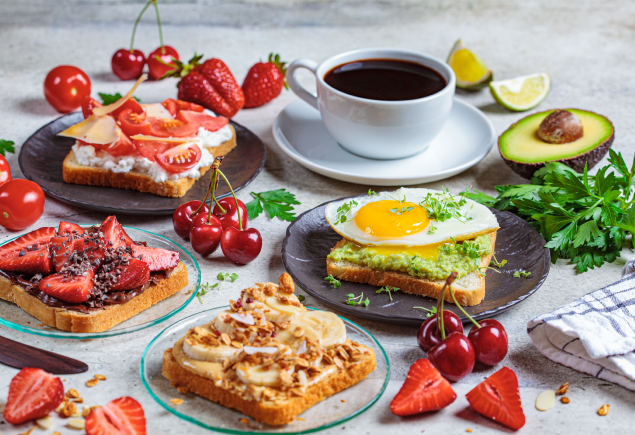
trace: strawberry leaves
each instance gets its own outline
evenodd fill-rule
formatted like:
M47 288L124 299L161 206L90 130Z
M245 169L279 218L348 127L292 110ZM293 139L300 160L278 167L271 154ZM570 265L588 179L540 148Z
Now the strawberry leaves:
M249 219L253 219L265 211L272 220L276 216L283 220L292 222L295 218L293 206L301 204L292 193L288 192L284 189L275 190L257 193L251 191L251 195L255 197L253 200L245 204L247 208Z

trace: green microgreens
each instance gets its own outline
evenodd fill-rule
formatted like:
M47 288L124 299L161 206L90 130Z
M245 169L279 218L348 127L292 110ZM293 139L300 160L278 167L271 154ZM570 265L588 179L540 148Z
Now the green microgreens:
M235 273L225 273L219 272L217 276L217 279L221 281L225 281L229 280L232 282L236 281L237 280L239 276Z
M427 311L426 316L426 318L428 318L436 314L437 313L437 309L436 306L434 306L430 309L424 307L420 307L416 306L412 308L415 309L419 309Z
M454 244L447 243L442 245L439 249L445 254L458 253L469 257L475 259L481 257L481 249L480 245L476 242L467 240L459 243L452 237L450 237Z
M212 285L210 285L207 281L205 284L201 285L196 295L199 300L200 303L203 304L203 301L201 297L208 293L211 290L220 290L220 283L216 283Z
M402 200L398 195L396 199L391 196L390 197L394 200L399 202L399 207L394 208L390 209L390 212L400 215L406 212L412 211L414 207L410 206L411 207L407 207L403 204L406 200L405 194Z
M340 288L341 286L341 282L337 279L331 275L325 277L324 280L330 282L328 283L332 284L334 289Z
M104 105L108 105L113 103L117 101L123 97L120 93L110 94L102 93L98 93L98 94ZM132 98L136 100L138 102L140 102L140 99L134 96Z
M363 305L367 308L370 302L368 298L367 297L364 301L363 296L364 296L363 291L360 296L355 297L354 294L348 294L347 296L348 298L345 303L352 306Z
M419 273L419 268L417 267L413 264L414 260L418 257L418 255L414 255L411 259L411 263L410 266L413 271L417 274Z
M358 205L357 201L352 200L346 203L345 203L337 209L337 216L335 222L335 224L339 224L348 222L349 221L353 219L347 219L346 216L352 209Z
M270 218L278 217L283 220L292 222L295 218L295 214L293 206L301 204L292 193L288 192L284 189L279 189L259 193L251 192L255 199L245 204L248 214L249 219L254 219L261 214L264 209Z
M490 262L490 266L498 267L499 269L503 267L508 262L506 261L508 260L504 259L500 262L499 263L495 256L494 254L492 257L493 258Z
M426 209L429 219L439 222L443 222L450 219L455 219L464 223L472 219L472 217L468 217L460 212L459 209L467 203L465 197L459 195L458 197L451 194L448 189L443 189L443 193L428 193L424 199L420 204L420 206ZM433 234L436 229L432 224L427 234Z
M370 189L368 191L368 196L377 196L377 193L374 191Z
M376 291L377 294L382 293L388 293L390 301L393 302L392 293L400 290L400 288L393 287L389 286L386 286L381 288Z
M522 269L519 269L513 273L513 277L515 278L519 278L521 277L525 278L529 278L531 274L531 272L526 271Z
M6 152L12 153L16 152L14 147L15 143L13 141L3 140L5 139L0 139L0 154L4 156Z

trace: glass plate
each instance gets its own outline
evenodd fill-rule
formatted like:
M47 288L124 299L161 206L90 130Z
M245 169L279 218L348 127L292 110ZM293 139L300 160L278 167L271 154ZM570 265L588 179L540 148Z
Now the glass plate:
M161 373L164 350L169 348L191 328L210 322L219 312L229 308L225 306L204 311L188 317L170 326L152 340L142 355L140 371L143 383L150 394L162 407L180 418L207 429L223 433L238 434L266 434L273 433L296 434L309 433L333 427L354 418L368 409L381 397L388 383L390 375L390 365L384 349L372 335L359 326L343 318L346 328L348 338L373 349L377 359L377 365L374 371L364 380L318 403L300 415L302 419L283 426L271 426L252 421L249 426L238 421L246 416L238 411L219 405L192 393L187 393L184 403L176 407L169 400L176 397L183 397Z
M128 235L134 240L147 242L148 246L162 248L179 252L181 262L187 267L188 277L188 284L184 289L108 330L95 333L75 333L59 330L45 325L41 326L41 321L32 316L13 303L0 299L0 324L16 330L42 336L59 338L82 339L100 338L120 335L133 332L153 326L166 320L182 310L196 296L201 282L201 272L196 261L186 249L166 237L144 230L128 227L124 227ZM5 241L6 244L16 238Z

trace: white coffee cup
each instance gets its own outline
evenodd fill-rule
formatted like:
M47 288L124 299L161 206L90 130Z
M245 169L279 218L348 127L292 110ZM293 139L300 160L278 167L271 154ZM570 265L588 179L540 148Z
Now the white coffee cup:
M431 56L413 51L385 48L372 48L351 51L331 57L320 64L310 59L298 59L290 64L286 75L290 87L299 97L319 110L326 128L342 147L359 156L376 159L396 159L408 157L424 151L441 131L451 112L456 80L454 72L446 63ZM419 99L395 101L372 100L347 94L332 87L324 81L324 76L335 67L351 62L371 59L393 59L418 63L434 70L444 78L447 84L442 90L432 95ZM317 88L317 95L310 93L295 79L295 71L300 68L308 69L316 76Z

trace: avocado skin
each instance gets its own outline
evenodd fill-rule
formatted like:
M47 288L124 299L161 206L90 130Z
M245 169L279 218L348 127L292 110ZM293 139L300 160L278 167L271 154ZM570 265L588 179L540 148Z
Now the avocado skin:
M610 125L613 127L611 135L601 144L595 148L583 154L560 160L554 160L570 167L580 174L584 172L585 162L588 170L594 166L607 154L608 150L612 145L615 135L615 129L613 124ZM502 154L500 140L501 134L498 141L498 147L500 156L512 170L522 177L527 179L531 179L534 173L545 165L546 162L534 163L525 163L519 162L505 158Z

